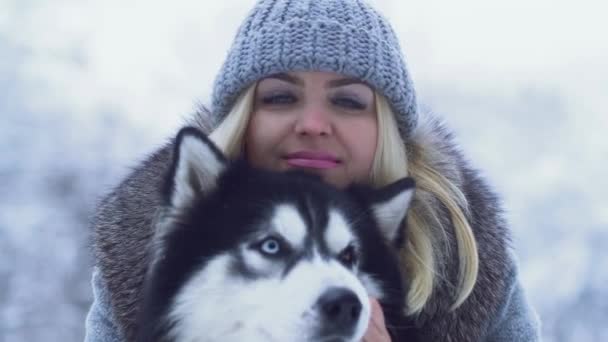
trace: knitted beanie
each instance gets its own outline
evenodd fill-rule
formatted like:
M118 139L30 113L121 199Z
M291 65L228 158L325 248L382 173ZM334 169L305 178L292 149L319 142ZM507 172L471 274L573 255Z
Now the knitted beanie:
M241 25L215 82L212 97L212 112L217 124L225 117L241 92L259 79L273 74L294 71L329 71L362 80L386 97L395 113L401 135L407 138L416 125L418 117L415 91L395 34L387 20L363 0L261 0L254 7Z

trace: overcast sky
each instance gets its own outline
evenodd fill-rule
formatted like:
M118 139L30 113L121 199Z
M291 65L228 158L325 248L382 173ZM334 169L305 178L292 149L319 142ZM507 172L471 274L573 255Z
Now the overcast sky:
M520 256L524 257L523 278L533 295L548 282L546 260L555 260L576 270L571 277L555 285L557 292L570 293L577 287L577 274L588 261L586 253L592 231L606 234L608 223L608 137L608 115L605 103L608 93L608 30L606 1L519 0L501 1L475 0L447 1L376 0L372 2L389 18L397 32L422 102L428 103L453 126L469 157L504 195L507 212L514 229ZM161 1L137 0L0 0L0 102L0 108L24 113L19 120L9 117L6 141L17 141L26 137L23 121L35 126L57 121L64 122L69 143L81 144L98 128L101 118L111 117L134 128L146 138L141 146L113 150L124 163L135 160L172 134L199 102L208 103L212 83L239 23L254 2L250 0L203 1L199 0ZM554 236L555 244L544 244L548 230ZM9 168L4 160L0 167Z

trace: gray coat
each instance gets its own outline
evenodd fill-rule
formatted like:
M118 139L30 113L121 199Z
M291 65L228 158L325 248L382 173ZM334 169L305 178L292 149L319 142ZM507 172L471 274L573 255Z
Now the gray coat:
M452 302L449 281L454 283L457 267L455 254L446 253L438 263L452 279L439 280L432 297L418 318L418 323L424 333L424 340L435 341L540 341L539 320L529 304L519 282L517 266L509 241L509 232L501 216L501 210L496 195L468 164L452 141L451 134L429 112L421 112L421 121L407 143L423 146L417 150L433 167L460 187L470 204L470 222L478 244L479 260L478 280L472 293L462 306L451 313L448 309ZM132 340L135 317L147 259L145 252L156 210L160 206L159 183L170 164L172 147L170 143L150 156L101 201L96 211L94 226L96 263L92 280L94 300L86 321L86 342ZM203 111L195 117L194 123L206 132L210 130L208 117ZM446 245L455 246L452 233L448 230ZM456 248L449 248L455 253Z

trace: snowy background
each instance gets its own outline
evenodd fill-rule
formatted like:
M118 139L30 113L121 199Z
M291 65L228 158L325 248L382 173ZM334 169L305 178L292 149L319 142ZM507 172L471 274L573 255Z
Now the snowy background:
M208 1L40 0L0 0L0 341L82 341L84 334L84 318L91 299L89 282L91 262L87 221L96 200L143 158L170 137L198 103L208 103L212 81L238 25L253 2L249 0ZM504 196L509 221L513 227L524 287L542 317L544 341L608 341L608 116L605 103L608 92L608 46L605 1L518 0L504 1L463 0L456 2L421 0L376 0L375 5L391 19L400 38L421 99L446 118L471 160Z

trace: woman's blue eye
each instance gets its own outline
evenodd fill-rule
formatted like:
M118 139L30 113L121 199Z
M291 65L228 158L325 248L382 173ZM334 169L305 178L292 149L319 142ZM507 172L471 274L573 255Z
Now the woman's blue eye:
M261 251L265 254L270 255L275 255L281 252L281 244L279 240L275 238L268 238L264 240L263 240L260 245L259 247Z
M272 94L274 95L264 96L262 99L262 103L267 104L289 104L293 103L297 100L296 99L293 95L289 94Z
M332 103L347 109L362 110L366 109L366 105L354 99L346 97L340 97L332 99Z

